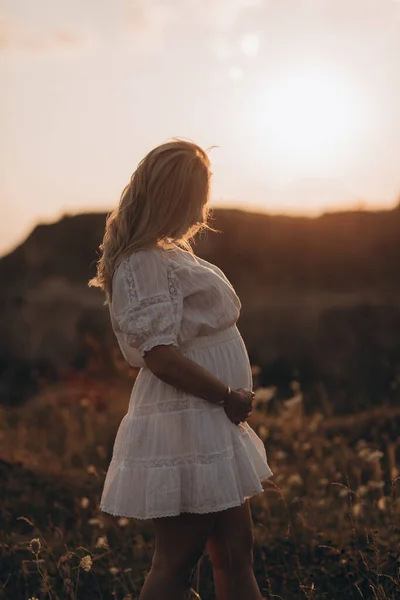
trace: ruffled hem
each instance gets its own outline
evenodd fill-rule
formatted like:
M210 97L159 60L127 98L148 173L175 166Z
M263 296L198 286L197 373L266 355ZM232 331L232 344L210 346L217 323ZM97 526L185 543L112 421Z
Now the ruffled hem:
M222 506L202 507L201 509L189 507L182 507L180 512L171 512L165 511L152 514L149 516L145 516L138 514L125 514L120 512L116 512L112 509L108 509L102 502L99 506L101 511L111 515L115 517L132 518L140 520L145 520L158 518L173 517L178 516L183 513L200 514L208 514L216 512L220 512L234 507L241 506L245 503L247 499L252 497L264 491L260 485L260 488L251 492L244 498L242 502L235 501ZM265 481L273 475L271 473L261 481Z
M270 478L273 474L268 465L263 446L256 447L251 435L245 427L241 437L241 442L218 455L210 456L207 461L169 465L150 466L142 464L135 464L130 460L114 458L109 467L100 504L101 510L115 516L122 516L140 519L147 519L170 516L176 516L184 512L200 514L221 511L234 506L240 506L248 498L263 491L262 482Z

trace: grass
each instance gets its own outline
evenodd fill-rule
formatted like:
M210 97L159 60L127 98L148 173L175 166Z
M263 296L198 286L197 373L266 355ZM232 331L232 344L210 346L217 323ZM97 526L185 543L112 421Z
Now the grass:
M111 517L98 510L99 499L117 427L126 410L132 381L120 379L116 382L95 383L85 380L69 381L47 389L23 407L1 410L0 428L0 598L6 600L92 600L135 600L150 566L153 544L151 523ZM265 598L321 600L394 600L400 598L400 481L397 469L400 450L400 410L382 407L356 415L327 418L319 413L308 416L290 413L268 418L263 410L255 410L250 424L266 442L269 462L275 474L265 485L265 492L252 499L255 539L255 572ZM214 599L211 565L205 554L193 578L193 598Z

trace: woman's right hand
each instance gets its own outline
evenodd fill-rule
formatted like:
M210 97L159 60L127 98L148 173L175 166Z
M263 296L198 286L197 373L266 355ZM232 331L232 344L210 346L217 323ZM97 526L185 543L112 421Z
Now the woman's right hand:
M254 396L254 392L248 389L240 388L231 391L228 396L224 406L225 411L228 417L234 424L238 424L248 418L251 413Z

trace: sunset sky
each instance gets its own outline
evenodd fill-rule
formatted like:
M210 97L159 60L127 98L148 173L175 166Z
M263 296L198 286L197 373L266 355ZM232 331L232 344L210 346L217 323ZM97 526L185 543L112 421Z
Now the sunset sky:
M272 212L315 215L327 209L363 206L370 208L395 206L400 196L400 0L107 0L0 0L0 196L1 202L0 255L20 242L37 222L51 222L65 213L110 210L118 201L121 192L142 156L154 146L174 136L189 138L205 147L218 146L211 151L214 177L213 204L235 206Z

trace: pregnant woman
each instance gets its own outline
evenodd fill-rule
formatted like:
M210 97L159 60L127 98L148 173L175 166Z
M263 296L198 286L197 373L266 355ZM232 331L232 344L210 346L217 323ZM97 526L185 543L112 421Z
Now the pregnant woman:
M108 217L96 277L88 283L104 289L113 329L124 357L129 364L141 368L133 386L128 409L118 429L100 503L101 510L113 515L154 520L155 550L151 568L141 592L140 600L184 600L193 570L206 547L212 562L217 600L262 600L253 572L253 532L249 498L263 491L261 483L272 475L263 443L247 423L253 400L251 371L246 347L236 325L242 305L230 282L218 267L195 255L189 241L198 230L209 229L210 162L207 153L194 143L176 139L153 149L140 163L122 193L119 205Z

